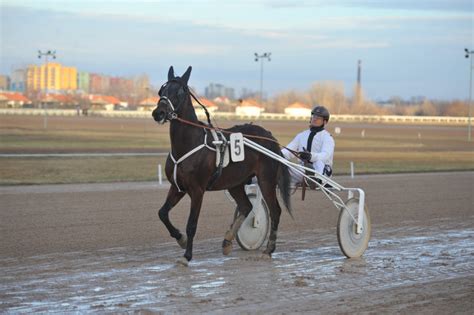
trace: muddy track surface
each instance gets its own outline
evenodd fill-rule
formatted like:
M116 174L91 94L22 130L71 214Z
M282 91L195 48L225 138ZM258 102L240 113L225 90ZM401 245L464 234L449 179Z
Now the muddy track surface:
M337 213L321 194L311 192L303 203L298 195L293 196L295 221L283 215L276 252L271 260L261 259L259 251L242 251L234 241L234 250L230 256L222 256L220 246L223 234L231 220L232 206L222 192L210 193L205 201L194 249L194 259L187 268L174 263L184 253L169 237L156 218L156 212L167 190L152 183L0 187L1 209L0 224L2 235L0 265L0 312L124 312L129 311L195 313L376 313L471 313L474 305L474 222L472 193L474 172L453 173L361 176L354 180L344 177L335 179L343 184L364 187L368 197L367 202L372 219L372 237L365 255L359 259L345 259L337 244L336 231ZM182 201L171 220L183 231L190 201Z

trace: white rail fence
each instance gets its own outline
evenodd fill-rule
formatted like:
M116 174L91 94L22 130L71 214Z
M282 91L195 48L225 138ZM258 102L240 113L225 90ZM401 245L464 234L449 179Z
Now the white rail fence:
M401 124L420 124L443 125L468 125L469 117L437 116L407 116L385 115L331 115L331 122L353 122L376 123ZM213 112L212 117L216 119L252 121L253 120L300 120L304 121L309 118L305 116L293 116L285 114L275 113L263 113L257 116L253 115L239 115L234 113L222 112ZM77 110L55 109L50 109L45 111L44 109L0 109L0 115L45 115L46 111L48 116L77 116ZM144 118L151 119L151 111L121 111L89 110L88 115L96 117L135 118ZM206 119L202 111L197 111L199 119Z

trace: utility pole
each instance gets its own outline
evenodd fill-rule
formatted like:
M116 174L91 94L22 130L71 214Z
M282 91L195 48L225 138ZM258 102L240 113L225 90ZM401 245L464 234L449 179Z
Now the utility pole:
M45 58L45 87L46 101L44 104L44 119L43 124L44 129L47 129L47 107L48 87L48 79L49 81L48 74L48 59L50 56L54 59L56 59L56 50L52 51L50 50L43 52L40 50L38 50L38 59L42 59L40 58L44 56Z
M358 60L357 76L356 95L356 105L358 108L361 104L361 96L362 98L361 91L361 60Z
M271 57L271 52L267 52L261 55L260 55L256 53L254 54L255 56L255 62L261 61L260 78L260 102L262 105L263 101L263 63L264 59L268 59L266 60L271 61L270 55Z
M469 49L465 48L465 58L469 58L470 56L470 71L469 90L469 94L468 113L468 140L470 143L471 139L471 118L472 98L472 77L473 61L473 57L474 51L472 50L470 51Z

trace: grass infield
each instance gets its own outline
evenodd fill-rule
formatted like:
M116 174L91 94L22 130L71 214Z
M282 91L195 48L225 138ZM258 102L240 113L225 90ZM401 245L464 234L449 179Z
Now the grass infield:
M334 162L334 171L335 175L350 174L350 162L354 161L356 174L474 170L474 146L472 142L467 142L467 127L400 125L330 123L327 129L332 133L336 143ZM48 124L45 130L42 116L0 116L0 153L104 153L131 152L144 153L169 152L169 125L158 125L150 119L131 119L88 117L48 117ZM106 157L0 157L0 185L136 181L148 181L157 180L157 164L164 164L165 158L160 156ZM308 127L305 123L300 122L254 121L272 132L281 144L285 145L299 132ZM244 123L224 121L217 124L223 128ZM341 129L340 135L333 132L337 126Z

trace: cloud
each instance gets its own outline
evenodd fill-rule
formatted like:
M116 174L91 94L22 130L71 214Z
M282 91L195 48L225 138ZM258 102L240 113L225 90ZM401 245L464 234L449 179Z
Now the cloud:
M265 7L277 9L288 8L311 8L334 7L345 7L362 8L370 10L377 10L381 9L390 10L421 11L443 11L441 12L452 11L463 12L467 13L472 12L473 6L474 6L472 0L419 0L415 1L411 0L312 0L266 0L262 2Z
M113 6L98 2L75 2L74 8L59 1L2 1L2 58L1 71L8 73L13 64L39 62L36 56L37 49L57 49L59 63L77 66L79 70L112 74L161 73L171 64L184 67L190 64L200 69L195 78L202 88L210 80L228 80L227 84L251 87L254 81L258 84L259 67L252 58L254 52L271 51L273 57L267 73L283 82L293 81L300 85L306 85L308 80L333 78L343 80L353 80L354 60L360 57L367 62L367 76L384 77L389 71L398 85L402 85L407 68L387 62L387 56L397 59L397 64L410 64L409 75L422 73L428 87L436 79L449 86L460 80L456 75L465 70L458 65L461 61L452 58L453 47L462 47L472 40L472 11L462 11L464 2L452 2L455 10L440 10L448 1L415 1L410 8L407 1L297 1L257 1L229 2L207 1L181 3L173 1L159 2L118 2ZM434 63L448 67L453 75L440 77ZM269 75L268 91L277 90ZM430 63L418 61L421 55L425 58L435 58ZM23 3L32 4L22 6L4 5Z
M200 55L204 56L217 54L218 55L223 55L232 52L233 47L230 45L225 45L207 44L201 43L203 44L194 44L190 45L185 43L181 44L177 44L164 46L160 46L159 50L164 53L175 54L190 55L188 54L196 55Z
M386 48L390 47L390 43L387 41L373 41L365 40L343 39L328 39L328 40L312 43L308 46L312 49L355 49L382 48Z

